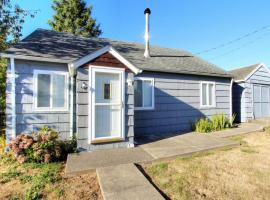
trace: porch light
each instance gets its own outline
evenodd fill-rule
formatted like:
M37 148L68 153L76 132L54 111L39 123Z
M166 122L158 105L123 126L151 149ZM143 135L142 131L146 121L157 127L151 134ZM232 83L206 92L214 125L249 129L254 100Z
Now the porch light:
M128 79L127 82L129 87L133 86L134 81L130 79Z
M89 87L88 86L87 83L83 82L81 86L82 89L85 90Z

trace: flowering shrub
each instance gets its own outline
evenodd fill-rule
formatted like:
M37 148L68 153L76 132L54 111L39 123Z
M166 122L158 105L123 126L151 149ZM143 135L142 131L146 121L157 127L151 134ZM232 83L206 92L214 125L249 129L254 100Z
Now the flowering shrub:
M19 135L14 139L10 142L9 147L11 149L19 163L30 162L43 162L48 163L53 161L57 161L64 160L68 153L76 152L76 147L77 143L75 137L70 140L63 141L59 139L59 134L55 131L46 126L39 130L41 131L36 132L31 135L23 134Z

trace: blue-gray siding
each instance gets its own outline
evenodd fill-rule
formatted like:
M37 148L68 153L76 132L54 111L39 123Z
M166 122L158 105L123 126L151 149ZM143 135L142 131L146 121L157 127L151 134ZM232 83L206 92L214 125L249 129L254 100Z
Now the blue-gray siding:
M209 117L217 113L223 113L228 116L230 115L230 78L219 78L202 76L169 74L163 73L146 72L138 76L153 77L155 86L155 110L135 110L135 135L154 134L161 134L182 132L191 130L192 124L202 117ZM213 81L216 85L216 108L200 108L200 81Z
M236 113L241 116L241 122L246 122L254 118L254 111L255 107L253 99L254 91L254 85L259 85L270 86L270 74L268 70L263 67L261 67L255 72L254 72L252 76L248 78L248 80L244 82L239 83L235 83L235 85L239 85L238 86L243 88L243 91L241 99L234 98L233 104L236 106L237 102L241 101L240 108L238 108L234 111L242 111L239 113L240 112ZM233 94L237 93L236 87L234 87L234 89Z
M78 148L89 150L95 150L100 149L113 148L126 147L133 144L134 130L134 93L133 86L128 86L128 85L126 80L125 91L126 94L125 99L125 141L121 142L117 142L101 144L89 144L89 138L90 134L88 124L88 115L89 109L88 105L89 101L88 97L89 95L89 88L85 90L80 87L84 81L87 85L89 81L89 68L78 68L77 75L77 84L76 82L77 87L76 92L77 104L76 108L77 110L77 126ZM133 73L125 73L126 79L133 80Z
M29 61L15 60L16 82L16 134L27 133L31 133L37 130L42 126L47 125L59 131L62 139L65 139L69 137L69 122L70 120L69 115L69 111L61 112L44 111L40 112L36 112L33 107L33 70L37 69L68 72L67 65L61 64ZM9 140L11 133L11 81L8 75L7 79L6 98L6 133ZM8 65L7 73L10 74L10 65Z

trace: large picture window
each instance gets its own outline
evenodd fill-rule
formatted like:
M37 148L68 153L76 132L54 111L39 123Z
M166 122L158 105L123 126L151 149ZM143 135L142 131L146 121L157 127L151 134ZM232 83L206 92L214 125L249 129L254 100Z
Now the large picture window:
M154 79L150 78L135 78L134 85L135 106L136 111L137 110L150 109L154 109Z
M215 107L215 98L216 100L215 93L215 83L213 82L202 82L201 85L201 107Z
M34 93L35 109L38 110L67 110L68 108L68 74L64 72L53 72L42 70L35 70L34 73L35 90Z

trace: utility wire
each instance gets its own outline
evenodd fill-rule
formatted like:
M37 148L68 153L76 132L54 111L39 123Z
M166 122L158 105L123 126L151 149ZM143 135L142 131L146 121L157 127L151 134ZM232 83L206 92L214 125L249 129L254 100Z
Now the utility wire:
M265 30L269 28L270 26L270 25L265 25L267 26L262 26L262 27L253 31L239 37L228 42L218 45L215 47L211 48L195 53L195 55L199 55L207 53L227 46L240 41L253 35L257 34L257 33Z
M246 47L247 46L254 44L256 41L261 39L265 37L266 36L270 35L270 32L268 32L264 34L258 37L257 37L253 40L251 40L243 44L242 45L232 49L220 55L210 58L209 60L214 60L218 58L223 57L236 51Z

